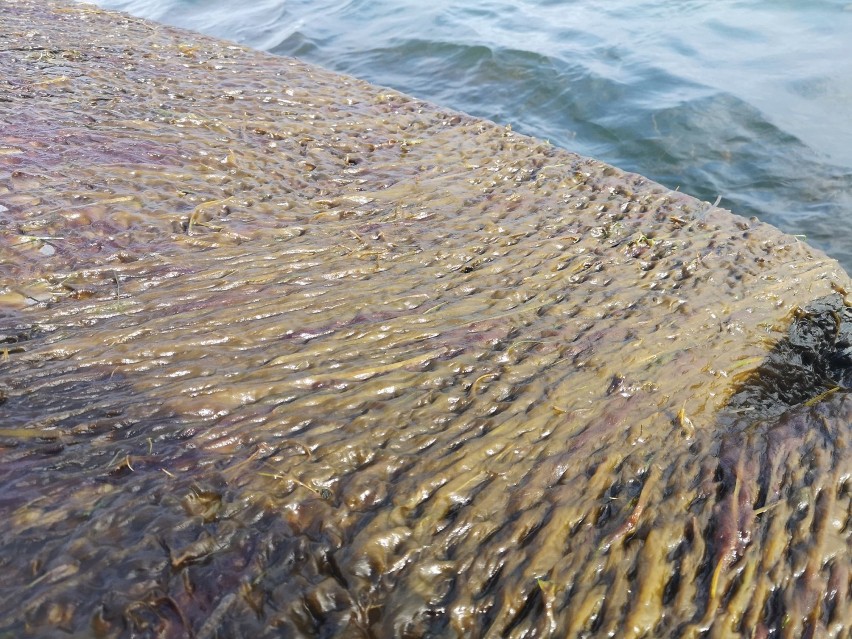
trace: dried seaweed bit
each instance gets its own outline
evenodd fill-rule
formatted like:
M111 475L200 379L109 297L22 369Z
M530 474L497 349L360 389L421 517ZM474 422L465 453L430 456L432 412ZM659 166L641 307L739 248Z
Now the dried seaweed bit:
M765 358L761 356L757 357L744 358L736 361L729 367L728 372L731 372L738 369L745 367L750 367L754 366L763 362Z
M527 339L515 340L507 349L507 354L511 353L511 351L517 348L523 344L533 344L538 345L548 343L548 342L541 340Z
M628 518L601 546L601 550L608 551L614 543L624 538L634 531L638 526L639 521L648 503L655 488L660 475L660 470L656 465L652 465L649 470L641 491L631 514Z
M696 433L695 428L690 418L686 415L685 408L685 401L677 416L677 421L684 433L687 439L690 440L694 439Z
M302 453L307 456L309 460L313 460L313 456L311 450L304 444L295 440L289 439L283 441L279 443L278 449L287 447L291 447L299 449ZM276 451L269 454L265 458L271 457Z
M473 396L477 393L480 383L487 379L493 379L499 377L499 373L494 372L492 373L487 373L480 376L472 383L468 393Z
M224 505L222 494L217 491L204 488L194 483L190 490L184 497L181 503L187 515L200 517L206 522L214 521L218 516Z
M753 511L756 516L763 514L777 507L783 503L785 503L780 499L765 505L761 507L757 508Z
M68 578L78 573L80 566L75 563L66 563L57 566L49 570L29 583L27 587L32 588L44 582L49 583L54 583Z
M810 399L804 402L804 406L811 407L821 402L825 399L829 397L838 391L841 390L841 386L834 386Z
M211 555L220 549L220 545L214 537L207 533L203 533L198 539L184 547L182 550L176 553L162 541L161 543L166 549L168 553L170 564L173 570L178 571L186 566L203 560Z
M266 477L282 481L290 481L308 490L325 501L330 501L333 497L332 491L325 487L315 488L305 483L288 473L277 472L267 473L260 472L258 476ZM273 470L272 467L267 464L265 464Z

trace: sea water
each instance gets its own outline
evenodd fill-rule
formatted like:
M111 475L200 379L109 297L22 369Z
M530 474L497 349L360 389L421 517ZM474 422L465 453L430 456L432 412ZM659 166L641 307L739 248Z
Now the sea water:
M827 251L852 272L852 4L843 0L792 1L674 0L664 2L644 0L472 0L462 3L445 0L260 0L238 4L230 0L98 0L102 6L215 35L283 55L293 56L507 125L576 152L595 157L711 202L721 195L722 206L744 216L755 215Z

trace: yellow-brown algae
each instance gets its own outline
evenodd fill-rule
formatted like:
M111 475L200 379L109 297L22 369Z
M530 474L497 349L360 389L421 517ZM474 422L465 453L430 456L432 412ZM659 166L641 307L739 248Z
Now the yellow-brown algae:
M849 400L846 375L852 318L841 297L851 283L835 262L794 238L630 174L485 122L298 62L87 6L0 0L0 477L1 630L12 635L257 637L848 636L852 622L849 594Z

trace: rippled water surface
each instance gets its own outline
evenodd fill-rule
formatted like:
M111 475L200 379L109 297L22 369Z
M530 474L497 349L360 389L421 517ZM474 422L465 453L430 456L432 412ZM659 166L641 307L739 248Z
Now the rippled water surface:
M225 0L99 0L103 6L224 37L284 55L291 55L502 123L580 153L590 155L711 201L721 194L722 205L746 216L756 215L824 249L852 270L852 22L852 4L843 1L709 2L682 0L659 3L640 0L598 1L523 0L519 2L382 1L264 0L238 7Z

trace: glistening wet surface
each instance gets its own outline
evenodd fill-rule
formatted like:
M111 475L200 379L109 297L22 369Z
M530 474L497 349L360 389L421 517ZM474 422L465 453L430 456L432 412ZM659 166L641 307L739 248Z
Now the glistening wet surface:
M849 631L849 410L845 383L849 280L836 263L796 239L632 175L473 118L306 65L89 7L2 1L0 71L0 304L0 510L2 514L0 627L6 634L153 637L695 636L842 636Z

